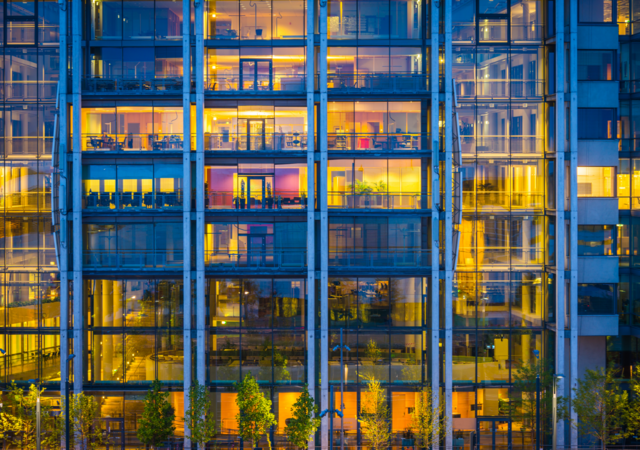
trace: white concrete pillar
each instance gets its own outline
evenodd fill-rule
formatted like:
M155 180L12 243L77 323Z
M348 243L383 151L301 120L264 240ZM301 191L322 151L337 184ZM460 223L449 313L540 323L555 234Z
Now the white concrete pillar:
M85 324L85 316L83 312L83 297L82 274L83 261L82 222L82 154L81 146L82 142L81 111L82 106L81 81L83 60L82 55L82 2L72 2L72 65L74 69L72 75L73 134L72 167L71 174L72 178L73 262L73 338L75 359L74 360L74 390L76 394L82 391L84 368L84 335L83 328Z
M431 320L430 327L431 373L430 373L434 404L440 404L440 393L439 389L440 381L439 375L440 367L439 346L440 338L440 319L439 254L440 249L439 236L439 219L441 203L440 192L439 155L440 148L439 135L439 2L430 2L429 27L429 36L431 40L430 74L431 107L430 116L432 159L432 183L431 190L432 194L431 247L431 268L429 286L431 293Z
M445 368L444 372L445 380L445 416L448 422L448 426L445 441L445 446L447 450L452 448L453 429L452 424L452 333L452 311L453 271L454 263L453 258L458 256L453 254L453 129L459 125L453 121L453 114L452 51L452 5L451 0L443 1L444 9L444 19L445 25L444 29L445 71L444 75L445 107L445 229L445 265L444 298L445 303L444 312L445 341L444 345L445 357Z
M320 340L321 350L320 370L321 384L321 411L329 408L329 373L328 369L329 349L328 284L328 251L329 247L328 230L327 184L328 170L327 137L327 37L328 30L327 7L327 0L320 0L320 19L319 23L320 41L319 69L320 73L319 80L320 103L319 108L319 121L320 125L318 143L320 152L319 171L319 183L318 202L320 213L320 250L321 254L320 275L320 298L321 319ZM327 415L322 421L321 432L322 440L321 444L323 450L328 447L328 435L329 419Z
M556 55L556 115L555 119L556 129L556 259L556 338L555 347L556 351L555 372L559 374L564 374L565 346L565 294L566 290L565 279L565 207L565 176L565 75L565 49L564 2L556 2L555 9ZM564 431L563 422L559 422L557 429L557 440L559 448L564 446ZM560 383L557 390L557 396L564 396L564 383Z
M184 248L183 261L183 355L184 365L183 369L184 411L185 415L190 406L189 393L191 387L192 373L192 350L191 346L192 326L192 317L191 304L192 298L191 259L191 202L192 197L191 186L191 70L191 52L190 31L191 1L183 0L182 8L183 12L182 35L183 70L183 90L182 94L183 114L183 152L182 156L183 170L183 244ZM191 448L190 431L185 425L184 436L184 446L187 450Z

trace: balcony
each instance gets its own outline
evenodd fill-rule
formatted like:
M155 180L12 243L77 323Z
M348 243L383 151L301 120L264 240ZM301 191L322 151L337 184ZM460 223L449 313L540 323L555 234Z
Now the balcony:
M412 210L431 209L430 194L410 193L375 192L363 194L344 192L328 192L328 205L329 209L363 209L386 210Z
M351 73L327 74L327 88L330 93L404 93L408 94L425 93L429 92L429 75L412 73L387 73L359 74ZM316 75L316 87L319 86L319 75Z
M400 134L382 133L368 134L354 133L331 133L327 135L328 143L328 150L333 151L365 151L369 152L384 151L427 151L431 150L430 134L426 133L404 133Z
M307 150L307 134L298 132L288 133L273 133L259 132L255 133L247 132L240 132L236 133L205 133L204 141L205 143L205 151L280 151L287 151L291 152Z
M88 151L103 152L107 151L118 152L183 152L183 134L160 134L156 133L142 134L105 134L82 134L82 151Z
M399 269L426 268L431 266L431 251L418 249L416 250L395 250L391 251L387 250L379 251L375 250L367 251L349 251L343 252L329 250L329 267L352 268L380 268Z
M263 95L272 92L283 94L291 93L300 94L306 93L306 75L286 75L274 74L268 73L246 74L237 74L206 76L204 85L205 93L210 93L236 95L240 94L255 95Z
M506 191L492 191L488 192L463 192L463 210L467 211L476 209L479 212L496 212L519 211L527 212L528 211L542 211L544 207L544 194L526 192L518 193Z
M124 211L137 211L156 210L160 211L173 210L182 210L183 204L183 196L181 191L171 192L157 192L150 191L146 192L94 192L84 193L83 198L83 209L102 212L119 210Z
M99 77L83 78L82 83L82 90L84 94L89 94L93 93L102 94L118 94L123 93L128 95L133 94L141 94L145 95L157 92L169 92L177 94L181 94L183 89L183 77L169 76L171 77L158 77L146 79L142 78L105 78Z
M182 250L149 251L145 250L85 250L83 253L83 267L86 269L180 269L183 265L184 254Z
M306 251L285 250L263 251L235 251L215 250L205 252L205 267L209 269L226 270L249 269L290 270L302 270L306 269L307 255Z
M260 211L289 210L302 210L307 208L308 199L305 193L298 191L276 191L274 196L267 197L264 192L261 190L256 193L252 194L247 198L243 196L239 196L237 192L229 191L205 191L205 209L210 210L250 210L251 212Z

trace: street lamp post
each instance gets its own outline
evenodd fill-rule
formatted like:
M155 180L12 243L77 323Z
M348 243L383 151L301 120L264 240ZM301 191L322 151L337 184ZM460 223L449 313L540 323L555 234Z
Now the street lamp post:
M40 401L40 382L39 378L35 379L29 379L28 382L36 385L37 389L36 408L36 450L40 450L41 432L41 423L40 412L41 408Z
M68 356L66 361L67 367L65 382L65 394L64 392L65 400L64 398L65 404L65 445L67 449L70 449L70 419L69 415L70 411L69 384L69 365L72 359L75 358L75 353Z
M329 400L330 408L321 412L320 415L321 418L328 414L329 414L330 424L329 447L330 450L333 450L333 419L336 413L341 419L343 416L342 410L336 410L335 405L333 391L333 385L330 385L329 388L330 402Z
M553 423L553 436L552 449L556 450L557 446L556 438L557 434L557 385L565 376L561 374L555 374L554 377L553 388L552 409L553 419L552 417Z

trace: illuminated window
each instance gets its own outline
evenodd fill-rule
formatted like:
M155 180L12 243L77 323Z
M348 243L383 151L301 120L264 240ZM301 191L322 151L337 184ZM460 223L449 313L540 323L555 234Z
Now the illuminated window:
M613 185L614 169L611 167L578 167L578 197L614 197L614 183Z

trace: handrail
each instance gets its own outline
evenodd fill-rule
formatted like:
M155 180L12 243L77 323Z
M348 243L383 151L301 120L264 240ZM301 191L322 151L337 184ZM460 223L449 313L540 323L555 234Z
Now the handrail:
M369 208L374 209L410 209L414 210L430 208L430 194L417 192L413 193L378 192L360 193L333 191L329 191L327 200L329 209L365 209Z
M328 133L327 147L329 151L342 151L349 150L372 151L400 151L431 150L430 134L418 132L382 133L366 133L338 132L336 133Z
M142 250L83 250L83 266L86 268L111 268L115 269L140 268L180 268L183 266L184 254L184 250L169 250L152 250L148 251Z
M205 132L204 139L205 151L307 151L307 134L300 132L267 132L252 134L245 132L221 133L213 133Z
M87 192L83 193L83 209L91 210L92 209L103 211L108 210L136 210L153 209L157 210L166 209L182 209L183 201L183 197L181 189L171 192L146 191L142 192Z
M52 230L56 262L57 267L60 269L60 233L58 225L59 221L58 216L60 213L56 193L59 184L56 179L60 177L59 168L59 125L58 121L59 117L60 99L60 82L58 80L56 98L56 108L54 116L54 133L52 145L52 165L53 171L52 175L51 198Z
M205 250L205 267L230 269L241 268L267 268L297 270L302 269L306 267L306 251L285 250L279 251L242 251L220 250Z
M184 143L182 133L145 133L147 134L115 133L104 134L94 133L86 133L82 135L82 151L94 151L98 152L111 151L167 151L182 152Z
M334 267L402 268L423 268L431 266L431 250L415 249L417 250L385 250L381 251L377 250L365 251L329 251L329 266Z
M228 191L208 190L204 192L205 209L210 210L226 210L233 209L257 211L262 210L303 209L307 208L308 197L306 196L306 192L296 191L283 191L275 189L272 196L265 191L261 191L260 195L242 195L236 191Z
M463 207L462 203L463 191L460 168L462 164L460 136L460 125L459 116L457 111L458 103L455 77L452 81L453 87L453 125L452 129L453 137L452 153L453 187L452 224L453 234L452 245L453 243L452 254L452 269L455 274L457 268L458 258L458 252L460 244L462 220L462 211Z
M408 93L417 92L425 92L429 90L429 82L430 78L428 74L421 74L409 72L399 72L395 73L372 73L368 74L348 73L331 73L327 74L327 89L331 91L355 91L362 92L366 91L377 92L404 92ZM319 83L319 76L316 74L316 87Z

